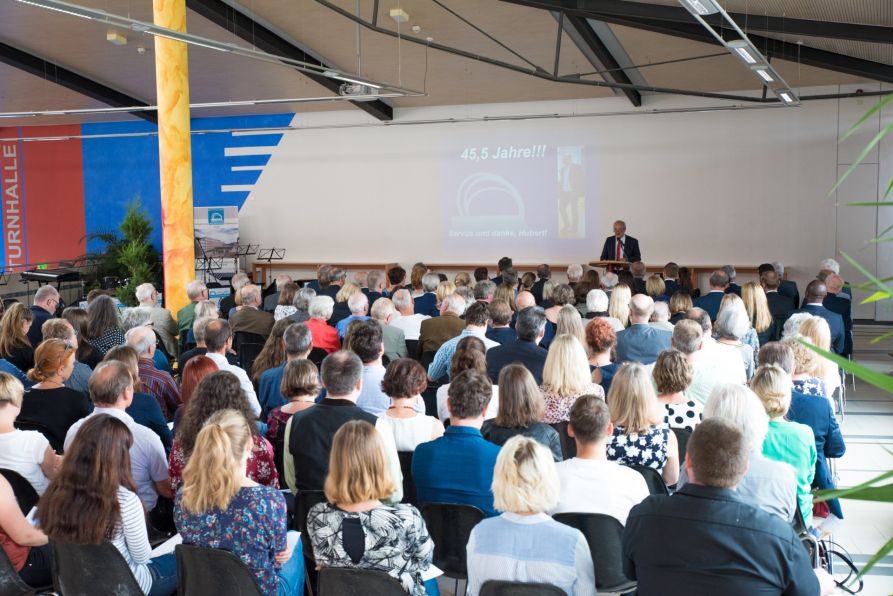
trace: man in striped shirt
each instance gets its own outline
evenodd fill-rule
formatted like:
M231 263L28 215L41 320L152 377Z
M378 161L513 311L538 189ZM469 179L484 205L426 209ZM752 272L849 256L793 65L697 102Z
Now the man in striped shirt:
M156 398L167 421L172 421L174 415L180 404L180 398L179 389L169 373L156 369L153 363L153 358L156 347L156 337L154 332L150 327L142 326L129 329L125 336L128 345L136 350L139 358L138 362L139 376L144 390Z

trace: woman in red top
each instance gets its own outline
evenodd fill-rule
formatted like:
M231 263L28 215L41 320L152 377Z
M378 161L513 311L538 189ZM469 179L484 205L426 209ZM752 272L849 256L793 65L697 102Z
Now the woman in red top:
M51 567L51 552L46 535L28 522L22 514L10 484L0 475L0 546L21 579L31 587L44 587L52 584Z
M304 323L311 331L313 348L320 348L329 353L337 351L341 348L341 343L336 329L328 325L327 321L331 318L334 306L334 301L330 296L320 295L313 298L310 303L309 312L310 319Z
M212 414L224 409L234 409L242 412L251 427L253 446L247 464L247 475L254 482L279 489L279 479L275 464L272 445L259 433L255 417L251 411L237 377L230 372L218 371L210 374L200 381L185 407L185 411L177 429L169 459L169 473L172 489L176 493L182 483L182 472L186 465L192 452L198 434L205 422Z

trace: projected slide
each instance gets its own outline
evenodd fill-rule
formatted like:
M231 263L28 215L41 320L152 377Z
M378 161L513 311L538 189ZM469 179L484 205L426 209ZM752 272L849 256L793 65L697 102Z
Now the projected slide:
M489 252L495 250L509 254L513 251L534 252L546 256L577 250L586 251L597 210L595 168L587 162L587 147L580 144L549 142L534 139L521 142L516 138L502 138L486 143L452 145L443 166L443 185L442 204L445 247L452 253L470 256L483 250Z

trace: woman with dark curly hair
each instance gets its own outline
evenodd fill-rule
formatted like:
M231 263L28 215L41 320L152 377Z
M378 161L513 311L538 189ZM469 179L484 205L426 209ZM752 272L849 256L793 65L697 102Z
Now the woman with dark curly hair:
M233 409L242 412L249 424L252 436L252 450L247 462L248 477L255 482L275 488L279 488L279 478L275 465L272 445L260 434L256 421L237 377L226 370L212 373L201 380L186 406L182 419L177 428L169 460L169 468L172 490L176 493L182 482L182 473L193 451L197 435L209 417L221 409Z
M398 451L414 451L418 444L436 439L443 435L444 427L441 421L434 417L417 412L417 406L422 399L421 394L427 387L427 375L422 365L415 360L407 358L401 358L390 362L381 383L381 390L391 398L391 406L379 416L376 426L379 432L391 434L394 438Z

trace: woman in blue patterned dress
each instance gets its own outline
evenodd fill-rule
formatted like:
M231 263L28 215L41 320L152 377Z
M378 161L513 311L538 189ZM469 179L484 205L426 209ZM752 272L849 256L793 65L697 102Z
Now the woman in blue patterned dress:
M680 471L677 440L665 421L665 410L658 401L652 381L644 366L638 363L626 363L615 375L606 402L610 404L611 420L614 425L614 433L607 445L608 459L624 464L650 467L660 472L667 485L675 485Z
M287 544L286 503L280 491L251 481L246 474L247 461L252 451L252 434L244 415L238 411L226 408L210 416L198 434L193 452L183 472L183 483L175 502L175 522L185 544L227 550L238 556L255 575L261 592L267 596L301 594L303 582L303 565L299 541L296 549Z
M382 441L374 426L364 421L352 421L343 425L334 436L327 477L323 488L328 502L315 505L308 513L307 530L317 564L322 567L343 567L369 569L387 573L401 582L405 591L412 596L439 595L435 579L424 581L421 574L431 566L434 546L419 511L410 504L383 505L380 500L394 492L394 482L390 475Z

